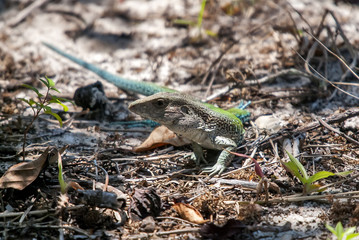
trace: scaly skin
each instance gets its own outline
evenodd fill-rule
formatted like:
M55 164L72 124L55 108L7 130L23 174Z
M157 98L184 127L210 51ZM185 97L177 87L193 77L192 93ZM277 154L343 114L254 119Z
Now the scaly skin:
M236 116L229 112L209 104L202 103L188 96L178 93L171 93L163 92L141 99L137 100L129 105L129 110L141 116L152 120L164 125L177 134L191 140L195 144L194 153L197 163L203 160L202 147L210 149L221 150L222 151L216 163L213 167L204 169L204 172L209 172L211 176L222 173L225 169L232 159L232 155L227 151L232 151L239 145L243 138L244 131L242 123Z
M210 104L200 102L189 97L178 93L178 91L151 83L126 79L103 70L83 60L73 56L63 51L48 43L43 42L44 45L57 53L79 65L93 72L105 80L124 90L144 95L149 97L135 101L129 106L130 110L144 117L155 121L166 126L177 134L184 136L193 142L194 152L193 158L197 164L204 160L202 152L202 147L211 149L222 150L217 162L213 167L204 169L205 172L209 172L211 176L222 173L233 157L228 151L234 150L242 140L244 131L241 120L246 121L251 114L242 107L225 110L216 107ZM159 98L166 102L166 108L155 107L150 104L158 102Z

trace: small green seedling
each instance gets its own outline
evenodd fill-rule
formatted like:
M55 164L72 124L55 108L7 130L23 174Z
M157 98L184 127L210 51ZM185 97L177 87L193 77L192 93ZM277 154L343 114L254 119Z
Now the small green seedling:
M63 194L65 194L67 190L67 184L64 179L63 177L63 173L62 168L63 170L62 164L62 160L63 159L59 158L58 163L58 167L59 171L58 174L58 178L60 186L61 192Z
M38 89L29 85L25 84L21 85L35 92L37 96L37 99L30 99L20 98L20 100L28 104L33 112L33 116L32 120L26 128L24 132L23 151L23 159L25 162L25 146L28 132L34 122L39 116L41 112L51 115L57 119L61 128L63 124L61 117L57 113L53 112L51 107L48 105L53 103L61 105L64 111L68 111L68 107L61 102L65 101L69 101L69 100L55 96L56 95L50 95L50 91L60 92L56 87L55 89L55 84L52 79L46 77L43 79L39 79L47 88L45 95L41 94Z
M359 239L359 233L354 233L356 229L356 227L352 227L346 228L344 229L341 222L338 222L335 228L335 229L331 226L328 224L326 224L326 228L330 231L336 236L338 240L346 240L355 239Z
M187 25L193 27L197 27L199 31L199 34L201 34L202 25L203 17L204 12L207 0L202 0L201 4L201 8L197 18L197 22L191 21L192 20L178 19L174 20L175 25L176 24L183 25ZM212 31L204 29L204 32L208 35L214 37L215 37L218 35Z
M287 153L288 155L290 160L289 162L285 162L281 161L282 163L285 167L287 171L288 171L298 178L303 185L304 185L303 190L303 195L306 195L311 193L312 192L319 192L325 190L320 188L320 185L313 183L321 179L324 179L330 176L345 176L349 175L352 171L348 171L344 172L334 173L327 171L322 171L318 172L311 176L308 176L307 172L304 167L300 162L300 161L293 156L288 152Z

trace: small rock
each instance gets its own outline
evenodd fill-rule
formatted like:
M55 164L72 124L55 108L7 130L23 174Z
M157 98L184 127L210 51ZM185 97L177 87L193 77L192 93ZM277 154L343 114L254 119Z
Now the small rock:
M154 232L155 228L155 221L153 217L151 216L146 217L143 221L142 221L140 229L143 231L148 232Z

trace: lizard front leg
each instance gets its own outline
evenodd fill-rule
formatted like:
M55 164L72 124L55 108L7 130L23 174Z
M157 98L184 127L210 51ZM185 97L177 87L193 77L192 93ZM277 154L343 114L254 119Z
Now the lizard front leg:
M191 160L192 160L197 164L195 165L200 165L201 160L202 161L206 163L207 165L207 162L204 157L203 155L203 151L202 147L198 144L194 142L192 144L193 153L191 155Z
M230 153L227 151L232 151L236 148L234 147L228 147L224 149L220 154L215 165L211 167L205 168L204 168L202 172L207 173L209 173L210 178L211 177L217 174L220 176L232 160L234 156Z
M223 150L220 154L215 165L212 167L204 168L202 172L209 173L210 178L211 177L217 174L221 175L226 168L230 163L234 156L228 151L233 151L237 146L236 142L229 138L221 136L216 136L214 139L215 144L219 147L217 148L222 148Z

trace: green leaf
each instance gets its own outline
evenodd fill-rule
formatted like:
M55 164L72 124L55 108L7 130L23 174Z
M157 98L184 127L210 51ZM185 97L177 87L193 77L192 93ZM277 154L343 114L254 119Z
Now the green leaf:
M58 89L54 87L50 87L50 89L56 91L56 92L61 93Z
M62 102L68 102L72 104L73 105L74 105L76 104L72 101L68 99L60 97L55 96L56 98L57 99Z
M308 183L312 183L318 180L326 178L330 176L336 175L334 173L326 171L321 171L316 173L315 174L308 178Z
M350 227L346 229L345 228L344 234L347 235L354 233L356 229L356 227Z
M48 102L51 103L55 103L61 105L63 107L63 111L67 112L68 111L68 107L61 102L56 96L52 96L53 99Z
M291 162L293 162L301 173L303 177L303 178L307 180L308 178L307 172L306 171L303 165L292 155L287 151L286 152L289 157Z
M302 175L299 171L299 170L295 164L296 163L294 163L290 161L291 162L283 162L284 165L289 169L291 173L299 179L302 184L305 184L306 183L306 179L304 179Z
M48 88L49 88L49 86L48 82L43 79L40 78L39 80Z
M58 165L59 172L58 174L58 178L60 185L61 193L64 194L66 193L67 184L66 183L64 180L63 175L62 166L62 162L61 158L59 158Z
M203 15L205 8L206 4L206 0L202 0L201 5L201 9L198 16L197 25L199 28L202 26Z
M210 30L204 30L207 35L213 37L217 37L218 36L217 33L214 32Z
M336 230L331 226L328 224L325 225L327 229L331 232L333 232L331 233L338 237L337 234Z
M67 106L62 103L63 102L58 101L58 104L62 106L63 107L63 111L67 112L69 110Z
M53 97L54 97L59 100L63 102L71 102L71 100L64 98L53 95Z
M196 23L190 20L180 19L176 19L172 21L174 22L172 23L180 25L185 25L194 26L195 24Z
M344 177L352 173L354 171L347 171L343 172L335 173L335 175L339 176Z
M351 234L350 234L346 236L346 240L349 240L359 236L359 233L353 233Z
M52 79L47 77L46 75L45 77L48 82L49 89L50 88L51 88L55 86L55 84Z
M48 112L52 112L52 108L50 106L42 105L41 106L44 110L44 111Z
M28 100L24 98L17 98L20 100L26 103L30 106L32 106L32 105L29 100Z
M339 238L337 239L342 239L343 235L343 227L341 223L342 222L338 222L335 228L336 234L336 236Z
M31 106L35 104L36 106L37 104L37 102L32 99L29 99L29 103Z
M43 97L43 95L38 91L39 90L34 87L27 84L23 84L20 86L22 86L31 90L35 92L39 98Z
M63 123L61 117L57 114L51 111L44 111L45 114L48 114L54 116L58 121L60 125L61 128L63 125Z

